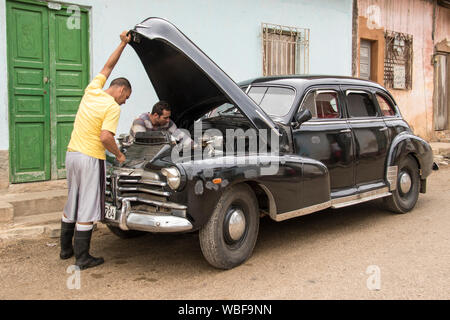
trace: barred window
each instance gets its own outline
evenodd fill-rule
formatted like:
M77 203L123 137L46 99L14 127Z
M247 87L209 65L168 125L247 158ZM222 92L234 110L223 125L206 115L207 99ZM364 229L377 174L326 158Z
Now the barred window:
M309 29L304 29L271 24L266 23L262 23L263 76L277 75L300 74L309 74Z
M384 73L384 83L386 88L401 89L412 89L412 78L413 50L412 52L413 44L413 39L412 35L391 31L386 31L385 36L385 50Z

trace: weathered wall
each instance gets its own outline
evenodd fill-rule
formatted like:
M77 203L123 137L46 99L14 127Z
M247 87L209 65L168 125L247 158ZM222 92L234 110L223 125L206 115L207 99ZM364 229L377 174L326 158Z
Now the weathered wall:
M235 82L262 75L261 23L264 22L311 29L310 56L310 73L321 74L351 75L352 0L322 0L318 1L300 0L231 0L227 1L215 0L128 0L71 0L62 1L90 7L91 40L91 77L100 71L108 57L118 44L120 31L132 28L147 17L157 16L167 19L173 23L194 42L228 74ZM152 108L157 98L141 64L132 48L127 48L110 78L121 76L129 78L133 87L133 94L123 107L118 129L118 133L127 133L135 116ZM5 0L0 0L0 81L6 84L6 51ZM0 87L0 135L7 139L0 139L0 150L8 149L7 95L6 86Z
M450 10L439 6L436 7L436 16L435 39L432 39L433 29L433 18L434 2L423 0L358 0L358 15L369 19L370 23L379 22L379 28L413 35L413 67L412 90L400 90L390 89L396 100L404 117L414 129L415 133L426 139L431 139L433 135L433 71L432 59L434 52L434 45L443 39L450 38Z
M172 22L195 43L227 73L236 81L262 76L261 22L265 22L303 28L309 28L311 33L310 50L310 72L320 74L351 75L352 13L352 0L322 0L318 1L300 0L231 0L227 1L215 0L126 0L65 0L56 2L65 2L87 7L90 11L90 42L91 78L100 71L109 56L119 43L119 35L123 30L132 28L147 17L162 17ZM157 98L139 59L132 48L126 48L110 79L120 76L128 77L133 87L133 94L123 107L117 133L127 133L134 118L139 114L150 110ZM0 86L0 151L9 149L7 74L6 41L6 0L0 0L0 83L5 84Z

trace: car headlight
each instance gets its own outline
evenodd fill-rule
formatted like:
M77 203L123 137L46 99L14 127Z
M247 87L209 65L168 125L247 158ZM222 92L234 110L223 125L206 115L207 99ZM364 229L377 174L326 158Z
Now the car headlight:
M171 189L175 190L180 186L181 180L181 175L179 170L175 167L168 167L170 168L165 168L161 169L161 173L165 176L167 177L167 182Z

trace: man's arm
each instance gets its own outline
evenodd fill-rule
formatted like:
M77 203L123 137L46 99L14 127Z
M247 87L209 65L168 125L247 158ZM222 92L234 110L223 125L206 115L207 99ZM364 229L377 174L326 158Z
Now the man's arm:
M131 35L127 35L128 31L123 31L120 36L121 42L119 45L111 55L104 66L100 73L101 73L107 78L109 77L111 73L119 59L124 49L131 39Z
M104 147L110 152L114 154L119 163L123 163L126 159L124 154L120 152L120 151L117 146L113 133L107 130L101 130L100 139Z

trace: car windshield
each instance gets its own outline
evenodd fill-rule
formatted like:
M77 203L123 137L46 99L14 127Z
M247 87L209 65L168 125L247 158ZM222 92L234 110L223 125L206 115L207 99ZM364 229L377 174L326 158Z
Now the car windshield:
M248 94L268 115L279 116L283 116L287 114L291 108L295 97L295 92L293 89L280 87L255 86L250 88Z

